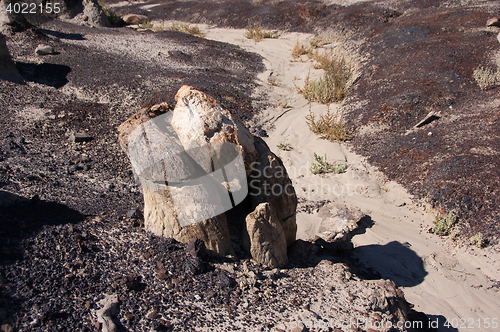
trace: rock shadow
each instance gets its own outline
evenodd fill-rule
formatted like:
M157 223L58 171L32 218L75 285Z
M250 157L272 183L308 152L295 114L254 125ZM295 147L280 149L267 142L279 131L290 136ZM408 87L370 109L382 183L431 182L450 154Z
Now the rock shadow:
M52 30L39 28L38 30L43 33L47 35L50 35L56 37L60 39L77 40L86 40L86 39L83 34L77 33L66 33L58 31L54 31Z
M2 190L0 192L0 265L13 260L19 260L23 259L23 250L21 244L22 239L29 237L45 225L57 225L69 223L73 224L83 221L85 217L79 212L59 203L40 200L37 195L30 199Z
M67 75L71 72L71 68L69 66L57 64L46 63L38 64L30 63L16 62L16 66L19 72L27 81L31 81L37 83L50 86L57 88L61 88L68 83Z
M357 247L349 254L349 260L358 271L358 274L368 279L389 279L395 282L398 287L411 287L420 284L424 279L427 274L424 268L423 261L410 247L409 242L401 243L397 241L393 241L383 245L376 244Z

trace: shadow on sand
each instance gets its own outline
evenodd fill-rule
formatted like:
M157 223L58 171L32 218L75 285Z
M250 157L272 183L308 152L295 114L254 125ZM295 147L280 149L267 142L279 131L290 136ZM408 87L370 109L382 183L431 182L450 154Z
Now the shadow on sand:
M393 241L383 245L376 244L357 247L350 253L349 257L351 262L359 271L361 275L369 279L388 279L394 281L399 288L400 286L409 287L416 286L422 282L427 274L424 268L422 259L411 249L409 244Z

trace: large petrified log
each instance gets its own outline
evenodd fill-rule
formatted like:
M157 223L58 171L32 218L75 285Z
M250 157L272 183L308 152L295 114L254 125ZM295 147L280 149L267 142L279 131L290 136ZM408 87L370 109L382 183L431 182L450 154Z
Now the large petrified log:
M166 103L143 109L119 126L119 142L130 158L135 174L143 189L145 205L144 209L145 227L157 235L174 238L185 243L197 238L203 240L209 250L221 255L234 254L227 221L226 212L245 200L249 207L242 234L235 234L242 238L243 247L256 260L265 266L274 267L287 264L287 247L295 240L296 230L295 212L296 208L296 195L290 180L282 163L260 138L253 137L243 124L212 97L190 86L183 86L175 96L177 103L174 110Z

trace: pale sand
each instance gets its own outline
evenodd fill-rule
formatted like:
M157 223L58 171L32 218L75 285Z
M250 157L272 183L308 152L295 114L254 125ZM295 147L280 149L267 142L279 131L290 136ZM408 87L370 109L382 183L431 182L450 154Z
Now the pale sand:
M268 130L270 137L265 139L272 150L281 157L294 184L298 197L313 201L329 199L335 204L344 204L350 207L356 207L369 216L374 224L362 234L355 236L352 241L355 246L354 256L367 266L373 266L384 278L391 279L402 286L407 300L415 305L415 309L432 316L438 316L441 324L447 319L459 318L467 320L465 326L478 330L491 331L495 329L483 329L486 318L500 320L500 294L498 286L494 286L500 279L500 255L498 248L470 249L457 248L445 240L427 232L437 212L418 202L414 202L405 189L396 183L389 181L362 157L351 152L345 144L334 143L319 139L307 127L305 117L309 112L309 103L295 90L294 83L301 87L309 71L312 78L319 77L322 72L312 68L313 62L292 62L291 51L297 41L306 42L312 38L310 34L289 33L281 34L279 39L266 39L258 43L244 37L245 30L212 28L205 25L199 25L203 30L208 31L206 38L238 45L248 51L255 52L263 56L267 70L259 76L261 86L255 94L265 93L274 107L267 108L256 122ZM326 154L328 161L348 162L349 168L345 174L321 176L311 174L309 170L314 152L322 156ZM298 238L309 239L316 235L320 219L317 214L298 213ZM312 104L312 111L317 115L326 112L327 106ZM280 142L289 144L294 148L290 151L281 151L276 147ZM330 111L338 110L342 105L330 105ZM331 44L327 47L336 47L340 45ZM268 80L271 75L273 84Z
M487 318L500 318L500 293L498 287L490 287L500 280L500 253L495 248L481 249L476 248L462 249L455 247L441 238L426 231L432 225L436 212L422 204L415 203L403 187L394 182L390 182L362 157L351 152L344 144L334 143L319 139L307 128L305 117L309 111L308 103L294 88L293 81L301 87L309 69L312 77L321 76L321 71L312 69L312 62L292 62L291 51L297 40L306 42L313 35L293 33L282 34L278 39L268 39L257 43L244 37L245 30L211 28L203 26L208 31L207 38L239 45L247 51L256 52L264 57L267 71L258 76L272 104L286 102L287 108L273 107L264 111L264 115L260 121L264 128L275 128L268 130L270 137L265 139L271 149L281 157L293 181L298 196L310 200L330 200L334 203L357 207L370 216L374 223L364 234L354 236L355 256L381 273L384 278L392 279L402 285L407 300L415 305L415 309L429 315L467 319L467 325L481 331L486 321L477 321ZM329 161L347 162L350 166L345 174L322 177L310 173L309 168L314 152L322 156L326 154ZM314 236L319 219L317 214L298 213L298 238L307 239ZM411 265L409 251L399 252L393 249L403 246L386 245L396 241L407 246L421 258L426 274L422 282L421 269ZM313 104L312 110L316 115L326 112L327 106ZM287 143L294 148L290 151L281 151L276 147L280 142ZM270 84L268 78L271 73L276 79L277 86ZM341 105L331 105L330 110L336 110Z

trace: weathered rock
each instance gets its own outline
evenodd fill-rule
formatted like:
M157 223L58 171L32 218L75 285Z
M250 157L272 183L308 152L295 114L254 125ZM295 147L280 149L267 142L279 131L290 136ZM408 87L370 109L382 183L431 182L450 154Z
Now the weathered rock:
M197 238L203 241L209 250L223 255L234 254L225 213L244 200L250 187L256 187L250 191L252 208L242 216L241 220L261 203L268 202L274 217L272 225L277 224L285 240L285 247L280 249L279 253L262 252L266 250L274 250L273 246L264 247L257 251L255 243L251 243L246 226L242 225L246 239L245 250L250 253L252 245L258 255L253 258L269 266L286 263L286 247L295 240L296 226L295 218L296 196L283 164L269 149L262 139L254 138L243 124L212 97L189 86L182 86L175 96L177 103L174 110L167 104L160 104L138 112L119 127L119 141L121 146L129 155L135 174L143 189L145 204L144 208L145 228L160 236L171 237L186 243ZM275 191L265 191L273 186ZM275 256L280 259L269 259ZM232 234L238 237L242 234Z
M500 19L497 17L493 17L489 19L488 18L486 25L487 26L489 27L494 26L500 27Z
M14 61L12 59L6 44L6 37L0 33L0 79L3 79L17 81L22 81L22 77L18 72L15 65Z
M117 331L117 327L113 321L118 313L119 305L118 295L106 295L105 299L101 300L99 303L102 308L96 311L98 322L102 323L102 332L113 332Z
M83 0L82 5L83 3L83 11L74 18L82 24L93 27L105 27L110 26L110 23L104 12L99 4L96 0Z
M22 31L28 28L30 25L26 20L22 13L16 13L11 7L17 2L13 0L5 0L0 3L0 31L5 33L10 32ZM10 5L10 9L8 12L7 10Z
M74 132L70 134L69 140L72 142L78 143L91 141L93 138L92 136L85 132L74 133Z
M253 258L264 266L272 268L276 267L280 267L286 264L288 260L287 255L287 245L285 232L278 219L274 216L269 203L266 202L258 205L254 211L247 216L246 221L246 227L250 240L250 252Z
M147 16L138 14L127 14L122 17L122 18L125 23L129 25L135 25L147 23L151 21Z
M255 137L254 139L256 151L259 156L258 160L251 164L249 179L249 189L251 197L252 205L254 209L263 202L269 202L272 211L284 230L287 246L289 246L295 241L297 228L296 221L297 198L291 181L281 160L273 153L272 153L267 145L261 138Z
M355 207L348 207L344 205L335 205L331 203L326 203L319 211L318 216L322 218L322 220L319 224L318 231L317 230L318 236L327 241L338 242L345 241L347 237L355 231L358 227L358 223L365 215L362 211Z
M35 53L38 55L45 55L54 54L55 52L53 47L49 45L41 44L39 44L35 50Z

